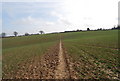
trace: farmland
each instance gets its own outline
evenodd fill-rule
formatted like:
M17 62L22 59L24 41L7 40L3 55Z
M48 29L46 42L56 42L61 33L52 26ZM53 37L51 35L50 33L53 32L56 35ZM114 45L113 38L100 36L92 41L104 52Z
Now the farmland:
M89 79L90 78L116 78L117 76L118 69L117 67L119 66L118 59L118 31L116 30L114 31L95 31L83 32L77 33L79 32L73 33L68 33L63 35L64 45L68 53L72 57L73 57L74 62L75 66L74 68L78 71L80 77L83 78Z
M7 38L3 39L3 51L2 49L3 55L2 53L3 61L3 76L7 78L10 78L13 73L14 75L17 69L18 71L19 67L17 66L23 62L29 61L27 60L34 57L40 56L45 53L45 52L48 48L52 46L58 42L58 35L42 35L38 36L36 35L34 36L29 36L21 37Z
M52 78L53 80L56 76L54 75L56 71L55 71L57 67L58 69L59 63L59 53L60 49L59 48L59 42L61 37L62 46L61 49L63 54L64 54L62 58L64 58L63 64L65 64L64 68L62 69L69 71L71 77L75 78L84 79L88 79L93 78L91 79L100 78L117 79L118 75L118 71L119 71L117 67L119 66L118 59L118 30L109 30L107 31L89 31L75 32L69 33L51 34L37 35L29 36L17 37L7 38L3 38L3 50L2 48L3 54L2 53L3 59L3 78L30 78L37 78L35 79L41 78L46 79ZM74 68L74 71L70 70ZM72 68L69 67L73 66L72 67ZM76 74L75 73L72 72L76 72ZM73 75L71 74L75 74L75 75ZM70 76L66 77L69 78L69 77ZM32 72L30 71L33 70ZM37 71L39 70L40 72ZM45 76L42 75L47 75Z

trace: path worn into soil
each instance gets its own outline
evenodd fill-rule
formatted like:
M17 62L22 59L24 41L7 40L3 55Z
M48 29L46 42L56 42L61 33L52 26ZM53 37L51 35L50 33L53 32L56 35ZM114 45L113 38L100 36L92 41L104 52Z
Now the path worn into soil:
M59 43L48 49L46 53L44 54L42 55L44 56L35 56L31 58L26 62L24 62L18 66L19 68L20 69L16 72L8 76L12 79L12 78L23 79L77 79L77 75L75 71L72 66L73 62L72 64L72 61L70 61L70 57L69 57L67 53L66 55L64 48L63 50L63 45L61 41Z
M69 55L67 51L64 47L64 44L63 44L60 39L60 42L46 50L46 53L41 56L34 56L30 58L27 59L27 61L25 61L20 64L16 64L17 71L13 71L4 75L3 79L91 79L89 78L93 79L96 78L96 79L100 78L117 79L118 75L111 71L110 69L106 68L105 64L103 64L99 62L94 60L93 56L88 55L89 52L79 49L82 51L83 55L80 56L78 60L71 58L70 53Z
M57 69L55 74L55 78L58 79L69 78L70 74L69 76L69 72L67 68L66 70L66 65L67 65L65 61L65 56L64 58L63 51L61 41L60 39L59 49L59 53L58 58L59 56L59 66L58 64Z

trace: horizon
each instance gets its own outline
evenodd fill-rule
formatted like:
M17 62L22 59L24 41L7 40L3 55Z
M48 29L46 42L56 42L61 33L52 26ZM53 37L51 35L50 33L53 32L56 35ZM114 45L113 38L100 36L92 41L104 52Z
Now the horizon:
M59 32L77 30L77 29L81 30L85 30L89 27L92 31L93 30L100 28L107 29L112 28L116 25L118 25L118 1L111 0L107 1L109 0L104 1L104 0L99 1L91 0L93 1L84 0L86 1L80 0L65 0L57 1L51 0L53 1L30 2L4 2L0 3L0 7L2 4L2 12L0 12L1 15L2 13L2 17L0 17L0 25L2 25L2 31L0 32L4 32L8 34L6 35L13 35L13 32L16 31L21 35L25 34L26 32L29 33L39 33L38 31L42 30L46 33Z

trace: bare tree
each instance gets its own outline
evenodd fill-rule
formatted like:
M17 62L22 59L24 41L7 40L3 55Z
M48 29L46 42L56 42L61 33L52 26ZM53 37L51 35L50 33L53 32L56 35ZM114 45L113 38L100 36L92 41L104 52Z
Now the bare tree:
M1 37L5 37L6 35L7 34L3 32L1 35L3 36Z
M40 31L39 30L40 34L44 34L44 31Z
M16 32L13 32L15 36L17 36L18 32L14 31Z

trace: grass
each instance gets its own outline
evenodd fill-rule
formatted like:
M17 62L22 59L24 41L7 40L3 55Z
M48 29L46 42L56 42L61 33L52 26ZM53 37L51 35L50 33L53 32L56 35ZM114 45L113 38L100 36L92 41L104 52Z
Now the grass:
M70 33L62 34L63 36L63 38L62 38L64 42L65 47L70 55L72 56L75 61L79 61L81 59L85 61L83 62L87 62L91 60L95 60L91 63L96 63L98 67L99 66L100 66L106 69L109 69L116 74L118 72L118 68L116 67L120 66L118 62L118 30L111 30L107 31L92 31L80 32ZM80 70L79 68L82 66L78 67L76 67ZM101 74L103 73L101 70Z
M16 37L6 38L2 39L3 47L1 48L5 49L7 48L11 48L14 47L12 48L17 47L29 45L42 43L56 41L56 39L59 39L57 34L45 34L43 35L38 35L28 36Z
M0 37L0 78L2 78L2 39Z
M65 33L61 33L62 41L69 55L73 58L74 62L76 62L80 63L79 66L76 66L74 67L78 72L81 78L89 77L95 77L90 74L90 73L94 73L94 75L97 75L97 79L99 77L104 77L107 75L109 75L109 77L114 77L117 73L119 71L117 67L120 66L118 62L118 30L110 30L106 31L89 31L79 32ZM60 39L58 34L47 34L43 35L39 35L27 36L20 37L4 38L2 39L3 43L2 42L3 50L2 48L3 56L3 65L2 63L3 69L3 77L6 78L11 78L7 75L14 73L13 74L20 68L17 67L18 65L24 63L22 62L27 62L28 59L32 59L31 58L40 56L46 52L48 48L54 45L59 42ZM109 71L110 69L110 72L105 72L108 71ZM111 71L113 73L110 73ZM90 72L93 71L95 72ZM84 74L87 73L89 74ZM100 68L102 69L99 69Z
M58 44L59 38L58 34L48 34L50 35L44 34L46 35L39 35L27 36L19 37L7 38L3 38L3 50L2 48L3 56L3 77L5 78L9 78L8 74L11 74L15 72L19 69L17 66L22 63L34 57L40 56L46 52L48 48L56 44L57 42Z

